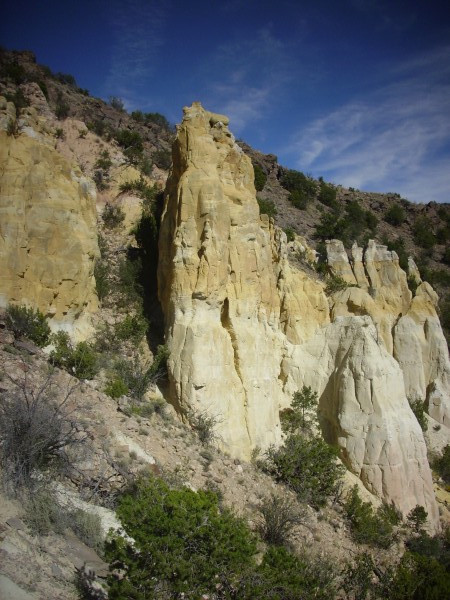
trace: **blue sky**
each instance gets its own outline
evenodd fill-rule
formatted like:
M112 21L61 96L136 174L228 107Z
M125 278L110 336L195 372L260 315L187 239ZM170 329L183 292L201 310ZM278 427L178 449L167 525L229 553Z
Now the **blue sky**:
M121 96L129 110L160 111L174 123L180 120L182 106L199 99L207 109L230 115L230 129L260 151L276 153L281 163L336 183L371 191L396 192L413 201L450 202L450 7L448 1L344 0L297 1L293 0L190 0L95 0L87 1L48 0L34 1L14 0L1 9L0 42L9 49L34 49L39 62L75 76L79 85L98 97Z

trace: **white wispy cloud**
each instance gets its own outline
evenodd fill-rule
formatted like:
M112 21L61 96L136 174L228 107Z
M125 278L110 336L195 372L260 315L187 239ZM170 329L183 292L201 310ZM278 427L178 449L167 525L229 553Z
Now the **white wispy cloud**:
M251 39L231 41L218 47L203 69L203 75L208 82L205 91L204 104L228 115L231 121L233 131L240 134L250 122L253 125L264 116L273 106L273 98L278 94L283 93L286 82L293 76L289 74L289 57L286 44L272 34L270 27L259 29Z
M165 41L164 31L169 2L164 0L156 2L147 2L140 0L116 0L110 6L110 23L115 37L111 60L111 65L104 86L105 94L118 95L124 99L127 108L134 108L135 98L139 96L139 90L143 88L155 70L160 59L160 51Z
M297 133L289 151L297 156L297 167L344 185L379 191L397 191L413 201L450 201L450 65L448 59L450 48L445 47L394 66L388 74L389 80L374 93L369 96L357 98L314 121Z

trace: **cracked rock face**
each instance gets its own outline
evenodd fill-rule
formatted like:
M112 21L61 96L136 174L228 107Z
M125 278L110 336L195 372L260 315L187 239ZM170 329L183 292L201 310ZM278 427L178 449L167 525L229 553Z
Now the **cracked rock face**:
M357 281L359 287L351 287L333 296L332 318L349 315L369 315L375 323L379 337L387 351L393 355L402 369L406 394L412 401L422 400L428 408L428 414L441 424L450 427L450 363L447 344L436 311L438 300L437 295L429 284L420 280L420 274L411 258L408 266L409 274L419 284L413 298L408 286L406 273L400 268L397 254L371 240L365 252L355 244L352 249L352 259L350 263L341 241L334 240L327 245L328 263L333 272L350 283Z
M401 368L392 355L394 343L390 328L411 300L404 273L378 247L369 247L364 267L362 254L355 249L358 266L353 271L342 248L333 248L345 279L359 285L336 294L330 311L323 284L288 265L285 236L265 215L259 216L252 165L236 144L223 117L207 112L196 102L185 110L173 149L173 170L168 180L160 235L158 280L159 294L166 321L166 338L171 352L168 366L173 403L181 413L204 412L216 419L222 447L234 456L248 459L253 448L281 442L279 411L289 405L294 392L309 384L320 396L320 421L325 439L341 448L343 461L352 472L359 476L369 491L388 502L393 502L405 514L419 503L426 507L432 527L437 527L438 516L422 432L407 402ZM436 389L436 406L440 403Z
M6 130L11 119L15 119L15 111L10 110L10 104L0 98L0 262L0 307L9 303L24 304L39 308L49 318L52 329L66 329L74 338L83 339L90 331L89 314L97 309L94 274L94 260L99 254L96 230L95 189L92 182L71 167L54 149L54 142L45 127L45 119L38 117L33 107L21 112L17 135L7 135Z

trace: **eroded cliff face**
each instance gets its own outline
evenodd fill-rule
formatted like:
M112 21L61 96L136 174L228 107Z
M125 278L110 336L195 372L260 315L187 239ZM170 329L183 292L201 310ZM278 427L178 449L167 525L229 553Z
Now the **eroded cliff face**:
M94 260L99 254L96 229L95 188L92 182L71 166L54 148L54 137L50 135L50 127L47 120L39 115L33 107L22 110L20 118L16 119L14 105L0 98L0 305L5 306L10 303L24 304L39 308L49 318L52 329L65 329L76 339L84 339L90 332L90 314L97 309L94 273Z
M407 401L399 356L400 316L409 316L430 340L430 325L420 325L423 312L419 301L412 302L405 274L382 247L370 243L365 256L355 247L355 267L350 266L344 249L336 246L334 270L355 286L327 299L323 284L291 266L287 260L285 235L265 216L259 216L251 163L234 142L225 117L205 111L198 102L185 110L173 149L173 169L168 181L160 237L159 293L165 315L167 340L171 353L169 364L172 400L182 413L205 412L217 419L222 446L234 456L248 458L256 446L264 448L281 440L279 412L290 404L293 392L309 384L320 396L320 421L325 438L342 449L342 459L372 493L389 502L393 501L404 514L419 503L426 508L435 527L438 519L423 435ZM428 380L440 367L430 358L433 367L426 368ZM435 357L436 350L425 350L422 344L421 351Z
M289 267L282 233L275 229L266 216L260 221L253 180L253 170L249 159L235 143L228 130L226 118L205 111L198 103L189 108L179 129L173 155L173 170L167 185L167 196L160 237L159 289L167 325L167 340L171 350L170 367L172 393L182 410L206 411L217 420L222 443L231 453L249 458L252 447L263 446L280 441L279 406L285 401L280 376L280 366L288 337L301 340L311 334L321 321L328 321L327 303L320 285L304 281L298 273L299 296L293 295L294 279L285 276Z
M430 416L443 425L450 427L450 364L448 350L436 310L438 301L437 295L428 283L422 281L413 260L409 260L409 277L413 278L418 285L413 298L407 284L407 274L400 268L397 253L388 251L386 247L371 241L364 252L354 244L350 263L341 241L334 240L327 243L328 263L334 273L357 287L350 287L334 295L331 314L333 319L346 315L369 315L376 326L379 337L387 351L396 359L403 373L406 395L413 401L420 400L425 402Z

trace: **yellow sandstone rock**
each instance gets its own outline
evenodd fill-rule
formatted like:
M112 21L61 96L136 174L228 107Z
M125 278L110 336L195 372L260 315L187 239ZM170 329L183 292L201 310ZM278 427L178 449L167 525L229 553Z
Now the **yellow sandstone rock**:
M96 228L95 189L93 183L71 167L54 149L54 140L49 136L43 118L38 118L34 108L24 110L18 122L19 127L16 135L9 135L3 128L0 133L0 305L5 306L9 303L30 305L38 308L49 318L52 329L65 329L77 339L85 338L90 332L90 314L98 308L93 270L98 251ZM0 99L0 110L4 120L9 108L4 99Z

